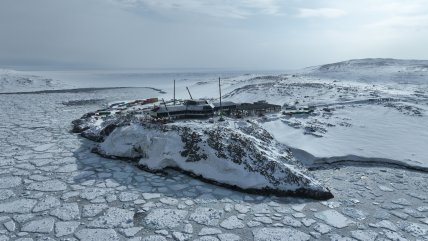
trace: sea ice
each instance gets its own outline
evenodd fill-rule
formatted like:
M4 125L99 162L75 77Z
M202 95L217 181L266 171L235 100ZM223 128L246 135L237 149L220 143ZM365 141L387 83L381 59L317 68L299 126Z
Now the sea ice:
M314 216L324 221L328 224L334 227L338 228L342 228L346 227L350 224L354 223L354 222L350 220L335 210L326 210L324 211L318 212L314 214Z
M220 226L226 229L228 229L230 230L244 228L245 226L243 222L236 217L238 216L230 216L230 217L226 219L220 223Z
M357 230L355 231L351 231L351 233L352 237L360 241L375 241L375 240L378 235L378 233L373 231L361 230Z
M46 196L46 197L39 201L35 206L33 210L33 212L39 212L49 210L52 208L60 206L60 201L57 197L51 196Z
M113 207L111 207L106 210L104 215L101 216L96 219L88 224L89 227L102 228L113 228L120 227L125 228L132 227L133 225L133 221L134 213L135 212L124 209Z
M195 212L190 215L190 219L200 224L213 226L218 224L224 212L221 210L217 210L212 208L208 208L200 207L195 210Z
M57 217L62 220L65 221L76 220L80 219L80 211L77 203L65 203L59 207L56 208L50 212L51 215Z
M3 203L0 204L0 214L1 212L10 213L29 213L37 202L36 200L30 199L19 199L14 201Z
M116 241L120 240L116 232L112 229L82 229L76 232L76 236L79 240L84 241L97 241L101 240L106 241Z
M4 189L16 187L20 185L22 181L20 177L0 177L0 189Z
M199 233L197 234L201 236L207 235L211 235L220 234L223 232L219 229L215 228L211 228L203 227Z
M310 236L307 234L302 232L295 229L283 228L260 228L262 229L257 229L253 231L254 239L256 241L273 241L271 240L280 241L287 241L291 240L296 241L306 241L310 239Z
M175 209L153 209L145 218L145 223L150 226L157 229L169 228L173 228L179 226L181 223L183 219L185 219L188 213L187 211Z
M74 221L70 221L68 222L56 222L55 227L55 229L56 237L60 237L65 236L71 234L73 234L77 228L80 224L80 222Z
M53 191L51 192L57 191L61 191L66 190L67 187L65 183L61 181L57 180L47 180L49 181L31 183L28 187L29 190L46 191Z
M23 226L21 229L21 231L27 232L38 233L50 233L53 229L55 221L54 218L42 218L44 219L39 219L31 221L23 225Z
M240 236L237 236L239 235L228 233L224 233L226 234L219 234L218 237L220 240L221 241L237 241L241 240Z

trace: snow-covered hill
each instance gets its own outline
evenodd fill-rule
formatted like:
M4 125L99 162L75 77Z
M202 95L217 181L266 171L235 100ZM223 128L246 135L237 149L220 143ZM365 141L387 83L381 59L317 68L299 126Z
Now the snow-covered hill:
M26 92L48 90L65 88L68 86L58 80L54 80L50 78L46 78L41 76L33 75L25 72L5 69L0 69L0 93L21 92Z

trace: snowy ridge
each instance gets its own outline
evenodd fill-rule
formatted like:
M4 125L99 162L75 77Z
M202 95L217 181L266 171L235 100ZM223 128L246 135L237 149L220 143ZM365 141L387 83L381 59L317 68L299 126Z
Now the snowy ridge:
M308 68L304 70L304 75L317 77L338 79L341 80L353 80L367 82L395 82L405 84L411 83L418 84L428 84L428 60L411 60L389 59L383 59L379 58L377 59L361 59L351 60Z
M409 69L407 70L416 69L423 71L428 71L428 60L409 60L381 58L367 58L365 59L356 59L334 63L328 64L323 65L315 67L310 67L307 69L313 68L314 70L325 71L330 71L351 70L355 70L367 68L385 68L389 67L396 68Z
M48 78L46 78L39 76L33 75L23 72L13 70L5 69L0 69L0 93L21 92L26 92L46 90L52 90L66 87L68 86L59 81Z

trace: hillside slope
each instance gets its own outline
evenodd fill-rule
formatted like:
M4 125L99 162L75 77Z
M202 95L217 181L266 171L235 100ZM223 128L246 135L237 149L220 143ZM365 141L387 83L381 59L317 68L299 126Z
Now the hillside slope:
M310 76L336 79L343 80L353 80L367 82L394 82L404 84L411 83L416 84L420 83L423 84L428 84L428 60L408 60L375 58L377 59L358 59L322 65L320 66L305 68L305 75Z

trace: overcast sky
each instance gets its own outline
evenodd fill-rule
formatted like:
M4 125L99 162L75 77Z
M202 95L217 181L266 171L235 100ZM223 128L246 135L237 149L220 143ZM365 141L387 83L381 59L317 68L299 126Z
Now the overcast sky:
M356 58L381 57L416 59L428 59L428 0L0 0L0 66L20 65L27 66L59 66L99 68L220 68L248 70L279 69L291 69Z

